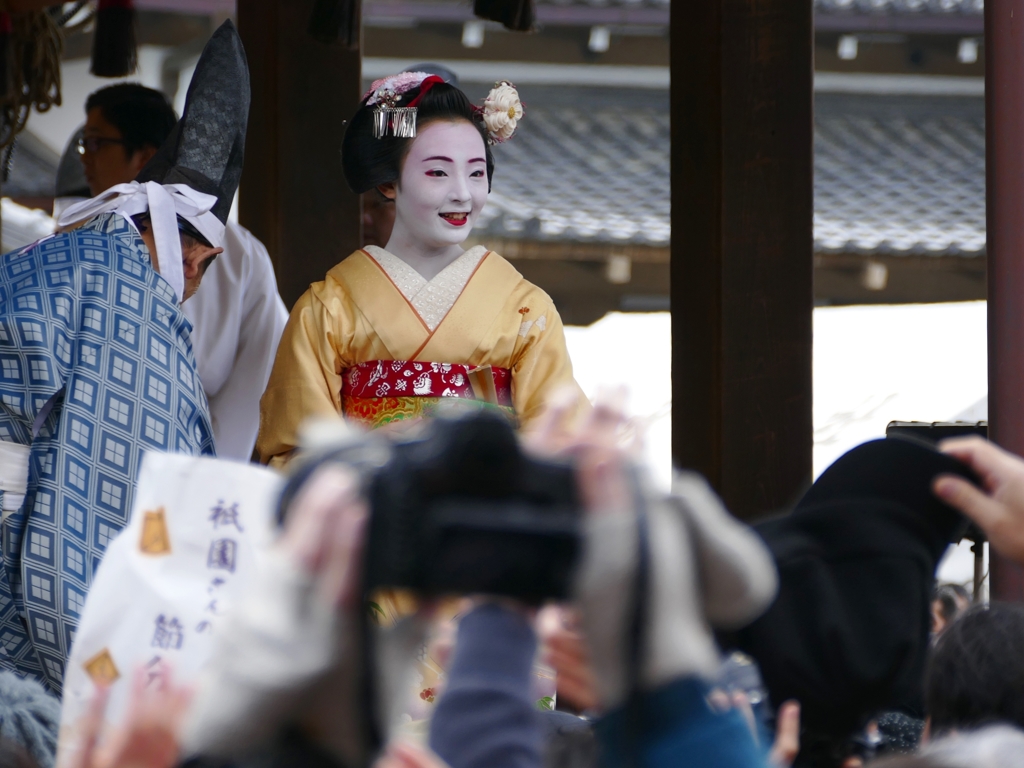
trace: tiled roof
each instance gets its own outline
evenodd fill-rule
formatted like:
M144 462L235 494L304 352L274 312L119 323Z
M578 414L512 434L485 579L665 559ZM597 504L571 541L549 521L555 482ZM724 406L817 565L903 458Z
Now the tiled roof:
M984 0L814 0L815 11L826 12L899 13L952 13L983 14ZM539 5L587 5L593 7L619 6L626 7L669 7L671 0L540 0Z
M549 88L538 86L523 90L526 114L514 139L494 148L496 167L492 197L480 220L485 232L513 238L595 241L664 245L669 241L670 179L668 158L669 118L667 93L655 90L642 92L620 90Z
M984 103L982 98L886 96L862 96L818 93L816 97L815 168L815 250L976 256L985 249L985 190Z
M33 196L44 197L53 196L57 164L60 156L27 129L18 138L10 168L10 174L7 180L0 184L4 196L14 197Z
M985 243L984 106L981 98L818 94L816 100L814 237L816 251L907 254L972 255L983 253ZM663 245L669 243L669 118L667 97L662 93L532 87L524 90L526 114L514 139L495 148L496 170L492 197L478 224L482 234L511 238Z
M983 14L984 0L814 0L814 7L817 12L836 13L858 12L863 13L963 13L977 15ZM648 7L661 8L669 8L672 0L539 0L537 4L541 6L587 6L595 8L617 7L630 8ZM435 4L459 4L462 0L431 0ZM371 0L372 5L385 4L402 0ZM149 4L159 3L166 0L144 0Z
M903 14L951 14L982 15L984 8L984 0L814 0L814 11L828 13L880 13Z
M610 6L627 7L625 8L638 7L646 7L669 8L671 0L539 0L538 5L553 5L557 6L580 5L584 5L601 8Z

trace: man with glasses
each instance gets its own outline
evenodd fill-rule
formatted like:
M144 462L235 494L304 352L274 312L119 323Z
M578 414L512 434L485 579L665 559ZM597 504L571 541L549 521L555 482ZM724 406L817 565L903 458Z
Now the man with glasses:
M78 147L90 192L95 196L118 184L132 181L155 154L177 123L177 116L165 96L158 91L133 83L123 83L104 88L90 95L86 103L87 118Z
M265 388L288 314L277 290L273 266L264 245L238 222L228 222L225 229L224 252L211 264L203 280L203 289L181 308L193 326L191 337L199 376L208 399L218 456L246 461L251 457L259 425L259 400ZM108 86L90 95L86 103L87 120L76 146L91 195L98 196L113 186L133 181L170 134L178 119L163 93L134 83Z

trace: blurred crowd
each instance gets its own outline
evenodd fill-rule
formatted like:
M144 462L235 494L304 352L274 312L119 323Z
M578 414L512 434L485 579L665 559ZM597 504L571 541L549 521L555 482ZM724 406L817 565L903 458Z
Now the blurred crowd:
M826 472L793 513L750 529L730 516L700 477L678 473L670 494L653 491L635 460L626 417L611 398L575 427L556 404L523 445L532 456L571 461L583 504L582 547L569 600L554 602L481 594L464 597L453 621L441 621L438 601L425 599L404 620L363 633L365 534L373 512L355 468L329 461L311 471L288 506L271 567L249 585L198 687L185 689L166 671L157 685L139 675L128 719L110 733L103 728L104 693L100 690L75 751L61 753L58 764L80 768L374 765L378 768L653 766L1024 766L1024 605L975 604L962 585L934 585L936 558L948 544L950 528L935 540L937 510L964 513L985 532L997 552L1024 564L1024 461L976 437L946 441L940 452L901 440L876 441L851 453L878 453L853 468L847 456ZM60 705L37 684L4 672L0 681L0 764L20 767L54 765ZM444 647L445 674L429 724L417 731L399 717L412 648L428 643ZM835 492L852 477L870 487L895 451L902 453L907 484L930 474L923 489L895 488L862 496L852 487ZM536 700L534 667L538 658L556 671L555 702ZM906 517L896 548L859 536L878 533L878 510L890 520ZM934 460L962 467L962 473L915 473L913 463ZM429 633L441 623L454 632ZM887 578L913 583L904 590Z

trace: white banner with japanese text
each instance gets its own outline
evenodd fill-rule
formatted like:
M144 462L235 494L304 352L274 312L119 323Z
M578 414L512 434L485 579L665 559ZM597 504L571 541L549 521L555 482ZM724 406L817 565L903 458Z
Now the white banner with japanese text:
M123 720L137 670L143 670L147 679L157 681L162 669L169 666L177 683L193 683L212 652L215 637L232 602L262 563L274 536L274 513L283 481L278 473L255 465L217 459L149 452L143 458L130 522L111 542L90 587L65 673L60 748L61 757L74 752L77 727L95 695L97 683L111 686L105 725L116 727Z

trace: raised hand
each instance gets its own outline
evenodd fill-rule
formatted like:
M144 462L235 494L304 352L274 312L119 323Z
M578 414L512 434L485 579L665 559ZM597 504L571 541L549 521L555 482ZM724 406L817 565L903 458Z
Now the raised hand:
M941 450L965 463L975 471L982 481L983 489L979 489L962 478L942 475L933 482L933 491L941 499L962 512L976 523L986 534L992 547L999 553L1020 563L1024 563L1024 460L978 437L948 439L941 444Z
M320 467L301 490L292 504L280 543L281 550L295 565L318 581L321 595L329 605L352 607L358 599L357 568L367 514L365 503L359 494L358 478L353 470L336 464Z
M81 724L81 733L76 751L57 763L65 768L170 768L177 764L179 756L178 735L192 696L191 690L174 685L171 673L165 668L153 675L141 669L136 673L126 722L100 745L100 738L107 701L107 689L99 690L88 713Z
M570 609L549 606L543 609L538 620L538 631L544 647L544 662L557 672L557 694L559 703L566 703L572 708L580 712L599 710L601 703L597 693L596 683L586 642L579 625L579 620Z

